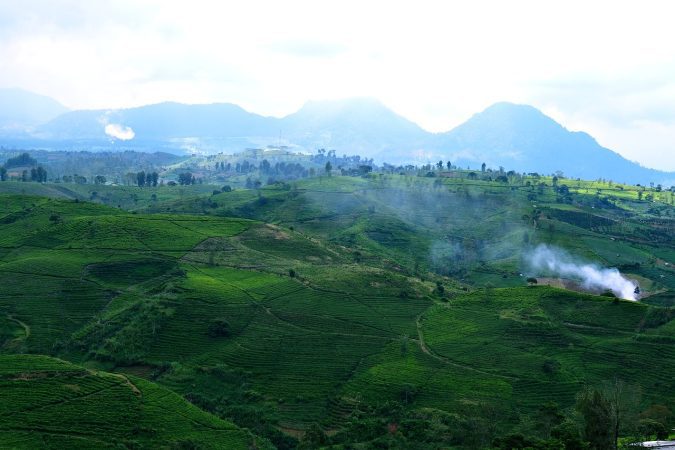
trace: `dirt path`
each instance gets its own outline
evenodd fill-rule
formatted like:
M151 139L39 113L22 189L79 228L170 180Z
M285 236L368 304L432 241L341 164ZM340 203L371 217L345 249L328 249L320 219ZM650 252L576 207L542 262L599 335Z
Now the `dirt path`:
M518 378L514 377L487 372L473 367L455 362L432 351L425 343L421 326L422 313L416 319L416 324L418 335L418 340L421 351L433 358L451 366L493 377L504 379L512 381L518 380Z
M137 396L142 396L142 392L130 381L126 375L119 373L112 373L110 374L114 376L121 379L129 386L133 393Z
M7 343L6 346L10 346L19 344L21 342L26 340L30 337L31 333L31 329L27 324L16 318L12 315L8 314L7 316L8 320L16 323L22 327L24 331L24 336L19 337L15 338Z

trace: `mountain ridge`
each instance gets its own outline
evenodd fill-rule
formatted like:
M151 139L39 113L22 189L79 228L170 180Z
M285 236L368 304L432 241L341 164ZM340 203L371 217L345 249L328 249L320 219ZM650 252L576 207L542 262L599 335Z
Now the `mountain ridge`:
M68 111L68 108L52 98L47 96L38 94L18 88L2 88L0 91L0 131L11 132L17 132L24 128L28 128L33 127L50 120Z
M335 149L339 154L358 154L375 159L377 163L405 164L450 161L458 167L480 167L482 163L495 168L501 166L521 172L551 173L561 171L568 176L596 179L603 178L634 183L675 183L675 172L666 172L644 167L597 143L594 138L585 132L571 131L533 106L504 102L495 103L449 131L438 133L430 132L392 110L377 99L366 97L337 100L308 101L297 111L282 117L262 116L232 103L191 104L165 102L125 109L109 110L104 109L68 111L32 129L28 129L21 135L0 135L3 145L83 149L91 147L105 150L114 149L159 150L180 153L216 153L221 151L236 152L247 148L281 144L297 150L314 152L317 148ZM121 135L110 132L109 126L134 132Z

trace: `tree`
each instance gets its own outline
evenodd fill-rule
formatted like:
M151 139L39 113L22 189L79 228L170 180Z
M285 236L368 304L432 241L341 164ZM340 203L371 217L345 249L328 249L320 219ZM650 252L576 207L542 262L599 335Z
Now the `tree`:
M194 180L195 180L191 172L185 172L180 174L179 173L178 181L180 185L187 185L194 184Z
M443 166L444 165L442 160L439 160L437 164L436 164L439 171L442 170Z
M231 328L229 323L226 319L222 318L217 318L212 320L208 327L208 335L211 337L227 337L231 335Z
M613 449L618 449L618 435L637 430L638 422L638 408L640 403L641 393L638 387L624 383L623 381L616 378L604 387L605 397L609 400L611 415Z
M330 175L332 169L332 165L330 161L327 161L325 165L325 170L326 174Z
M232 190L231 186L230 185L226 185L222 187L221 191L224 192L231 192Z
M22 173L21 181L25 182L28 181L28 172L27 170L23 170Z
M452 166L450 161L447 161L446 164L447 170L451 170L451 168Z
M6 181L7 179L7 169L3 166L4 167L0 167L0 181Z
M550 438L552 430L564 421L565 417L560 411L558 404L552 401L550 401L540 406L538 412L538 423L543 437L547 439Z
M484 172L486 171L486 164L483 162L481 166L481 171Z
M577 399L576 408L583 417L584 421L584 437L589 442L591 450L610 450L614 448L612 418L612 407L609 400L600 390L591 388L586 388L578 395Z
M107 181L106 177L101 175L97 175L94 180L94 183L97 185L101 185L106 183Z
M36 166L38 162L27 153L22 153L22 154L12 158L9 158L5 164L5 168L10 168L26 166Z
M663 405L656 404L651 406L640 414L640 420L649 420L657 422L661 424L667 430L671 428L673 418L673 414L667 407Z
M144 171L143 171L136 173L136 177L137 185L140 187L144 186L146 181L146 175Z
M298 448L303 449L313 449L318 448L324 446L328 442L328 438L322 429L317 423L313 423L305 433L302 439Z

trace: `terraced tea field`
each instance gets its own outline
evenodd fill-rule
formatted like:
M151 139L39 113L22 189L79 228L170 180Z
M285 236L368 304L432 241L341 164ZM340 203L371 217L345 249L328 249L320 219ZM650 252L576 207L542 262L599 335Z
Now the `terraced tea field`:
M572 417L576 396L585 386L598 386L616 378L643 391L638 412L657 404L675 408L673 301L672 221L636 210L641 206L627 194L619 200L632 208L594 208L597 198L578 192L575 203L558 202L554 192L480 181L380 175L371 178L319 177L294 184L205 195L197 189L139 198L132 211L79 200L0 194L0 351L7 371L0 397L11 411L0 425L7 446L93 447L115 445L247 448L252 445L286 448L351 445L395 447L391 439L429 439L427 448L490 446L492 438L514 431L533 433L543 405L553 400L565 416ZM616 266L639 281L649 295L640 303L543 287L526 287L523 260L535 244L553 244L600 266ZM106 187L109 196L133 195L133 188ZM77 423L77 408L96 418ZM170 417L158 424L163 402ZM37 396L16 401L28 389ZM112 405L97 416L96 408Z
M202 411L172 392L153 383L132 376L94 371L57 359L35 355L0 355L0 387L3 400L0 407L0 448L79 448L86 449L148 446L170 448L189 446L201 448L243 448L255 444L259 448L272 448L269 443L223 420Z

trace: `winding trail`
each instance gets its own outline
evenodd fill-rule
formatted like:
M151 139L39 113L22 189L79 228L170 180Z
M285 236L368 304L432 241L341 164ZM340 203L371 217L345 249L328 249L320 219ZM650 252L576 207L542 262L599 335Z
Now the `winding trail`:
M16 345L23 341L27 340L31 336L31 331L30 326L10 314L7 315L8 320L16 323L22 327L24 331L24 336L18 337L13 339L6 344L5 346Z
M520 380L518 378L510 376L497 374L485 371L466 365L458 363L436 353L428 347L424 340L421 323L422 313L416 317L416 326L418 334L418 341L422 352L433 358L446 364L454 367L488 376L514 381Z
M139 390L137 386L132 383L127 376L121 373L109 373L112 375L118 378L120 378L129 386L132 391L136 396L141 397L143 393Z

